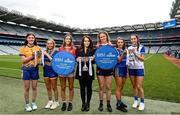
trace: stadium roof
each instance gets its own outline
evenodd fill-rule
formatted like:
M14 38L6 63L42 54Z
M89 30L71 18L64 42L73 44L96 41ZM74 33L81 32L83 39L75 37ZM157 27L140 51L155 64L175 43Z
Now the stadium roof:
M74 32L75 30L76 29L66 26L65 26L61 24L57 24L54 22L48 22L44 19L38 19L34 16L32 15L28 15L26 16L21 13L21 12L13 10L12 11L8 11L8 9L1 6L0 7L0 20L1 20L5 22L13 22L20 25L21 24L26 25L31 27L31 26L39 28L43 28L47 30L50 30L64 32Z
M56 24L54 21L48 22L44 19L38 19L34 16L30 15L25 16L20 12L14 10L10 11L7 10L9 9L0 6L0 20L2 20L4 22L11 22L15 23L19 25L26 25L30 27L36 27L42 29L50 30L50 31L66 33L67 32L71 32L74 34L96 34L101 31L106 31L110 33L121 32L130 32L137 31L154 30L163 29L163 22L151 23L141 24L129 25L110 27L99 28L89 29L84 29L74 28L60 24ZM176 27L180 27L180 0L175 0L175 2L173 2L170 14L171 19L176 19L177 23Z

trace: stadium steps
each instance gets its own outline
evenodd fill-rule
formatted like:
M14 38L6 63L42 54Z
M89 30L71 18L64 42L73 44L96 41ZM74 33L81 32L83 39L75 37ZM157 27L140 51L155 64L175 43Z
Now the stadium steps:
M150 47L148 47L148 50L147 54L149 54Z
M160 46L157 51L156 54L158 53L161 47L162 46Z
M9 53L5 51L0 49L0 51L6 54L10 54Z
M151 47L149 47L148 52L149 55L150 51Z
M20 51L15 48L9 45L9 47L17 51Z
M0 50L0 55L9 55L5 53Z

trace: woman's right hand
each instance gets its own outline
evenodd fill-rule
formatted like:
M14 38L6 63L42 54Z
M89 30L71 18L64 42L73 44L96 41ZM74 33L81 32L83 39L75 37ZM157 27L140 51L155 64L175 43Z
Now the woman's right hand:
M120 61L121 57L122 56L118 55L118 61Z
M43 51L43 54L47 56L49 54L45 51Z
M76 61L79 62L80 58L78 57L77 56Z
M124 56L125 55L127 54L127 50L125 49L123 52Z

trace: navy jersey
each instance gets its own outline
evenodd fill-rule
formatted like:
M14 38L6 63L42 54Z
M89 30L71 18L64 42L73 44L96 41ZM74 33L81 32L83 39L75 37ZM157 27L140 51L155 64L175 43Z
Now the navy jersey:
M44 66L47 67L52 67L51 59L50 61L49 59L45 54L44 57ZM55 50L52 54L52 52L48 52L48 53L53 59L53 56L57 53L59 52Z
M127 59L126 55L125 55L120 63L118 63L118 67L126 67L126 59ZM117 49L120 56L122 56L123 52L123 50Z

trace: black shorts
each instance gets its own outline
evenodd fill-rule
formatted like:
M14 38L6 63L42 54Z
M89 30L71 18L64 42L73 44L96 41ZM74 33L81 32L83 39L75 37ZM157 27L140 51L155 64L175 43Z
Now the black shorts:
M114 70L112 69L108 70L104 70L99 68L97 68L97 75L102 76L112 76L114 74Z

